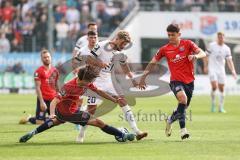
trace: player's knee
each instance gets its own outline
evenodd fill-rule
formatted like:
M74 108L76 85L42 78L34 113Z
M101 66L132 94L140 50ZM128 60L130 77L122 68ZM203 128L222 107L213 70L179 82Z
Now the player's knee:
M186 95L181 95L180 97L179 95L178 101L179 99L179 103L183 104L187 104L187 100L188 100Z
M127 105L127 103L126 99L121 97L121 99L119 101L119 105L122 107Z

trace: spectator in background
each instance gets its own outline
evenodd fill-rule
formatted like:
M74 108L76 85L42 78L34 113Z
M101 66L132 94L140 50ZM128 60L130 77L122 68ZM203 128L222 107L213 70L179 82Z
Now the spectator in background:
M76 8L75 6L70 6L66 13L66 19L69 25L70 24L75 22L75 21L79 22L80 20L80 13Z
M16 74L25 73L25 69L24 71L22 64L20 62L16 63L14 66L13 64L12 71L12 72Z
M38 22L35 29L36 31L36 36L37 46L37 50L41 50L45 48L46 50L47 46L47 36L48 32L47 21L47 15L43 14L41 17L41 19L39 23Z
M12 24L8 21L10 20L5 20L3 24L2 24L0 29L1 31L1 32L5 33L6 38L11 41L13 39Z
M55 23L59 23L64 16L64 13L61 12L61 10L60 6L55 6L54 9L54 14L53 12L54 16Z
M24 18L23 17L22 27L23 43L23 48L24 52L32 52L33 50L33 45L32 47L33 39L33 31L35 27L36 23L36 20L33 18L31 10L30 9Z
M72 46L71 48L75 47L74 46L74 44L78 37L78 33L80 32L80 23L76 21L75 21L69 25L69 37L71 40L71 45L72 43L71 47Z
M106 8L106 3L105 5L104 1L99 1L97 4L97 18L101 20L101 27L99 31L102 36L106 36L109 35L109 22L111 18L111 16L107 13Z
M67 47L66 45L68 32L69 30L69 25L66 23L65 18L62 18L61 22L56 24L57 41L56 47L57 45L57 51L60 52L65 52Z
M0 54L7 53L11 52L10 51L10 43L8 39L6 38L5 33L0 33Z
M7 1L6 0L5 5L2 10L2 14L1 17L2 15L2 20L5 21L11 22L12 21L15 10L15 9L12 5L11 1Z
M22 51L22 47L20 43L17 38L14 38L11 42L11 52L21 52Z

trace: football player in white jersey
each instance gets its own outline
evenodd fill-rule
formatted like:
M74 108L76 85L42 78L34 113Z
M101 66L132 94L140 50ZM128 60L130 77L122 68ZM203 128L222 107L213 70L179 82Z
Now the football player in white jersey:
M75 47L73 51L73 57L75 57L78 53L81 48L88 45L88 35L85 35L81 37L77 40ZM92 22L90 23L89 23L87 27L88 29L88 31L92 31L97 32L97 24L93 22Z
M129 33L125 31L121 30L117 34L115 38L111 41L107 40L100 42L89 52L88 53L92 56L102 61L103 63L108 64L108 66L102 69L101 69L99 77L95 80L94 84L98 87L109 93L113 94L112 95L121 99L119 103L120 107L121 107L125 117L131 128L134 132L136 135L136 139L139 140L147 136L147 132L142 132L142 131L138 129L133 113L125 98L123 94L118 92L115 88L116 88L113 84L111 76L111 71L113 70L114 64L114 58L116 55L120 55L120 51L122 51L126 45L128 45L131 41L131 39ZM94 114L97 105L100 101L94 96L89 96L87 103L88 103L88 111L92 114ZM84 139L84 135L86 128L85 126L80 128L80 132L77 138L77 142L81 142L82 143ZM128 77L132 80L133 86L137 86L138 85L135 80L132 79L133 78L132 73L128 70L128 72L124 71ZM122 58L118 60L124 68L128 68L125 66L127 65L126 60L126 56L123 56ZM82 52L81 50L81 53L86 54Z
M227 112L224 109L224 89L226 72L225 71L225 59L227 62L228 68L229 68L235 80L236 78L237 80L237 75L235 69L232 59L231 52L230 48L224 43L224 33L218 31L217 36L217 41L215 42L211 42L209 45L207 53L208 53L208 57L204 61L204 72L209 74L212 89L211 92L211 100L212 102L211 111L215 113L216 105L215 99L216 95L216 90L218 89L220 93L219 100L219 112L223 113Z

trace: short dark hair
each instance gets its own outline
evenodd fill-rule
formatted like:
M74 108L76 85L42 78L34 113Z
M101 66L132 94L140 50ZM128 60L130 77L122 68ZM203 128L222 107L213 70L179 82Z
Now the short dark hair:
M83 68L80 68L78 72L78 77L81 81L82 80L86 81L91 82L96 78L99 76L99 72L94 69L93 67L87 66Z
M88 22L87 28L91 28L89 27L93 25L98 25L94 22L90 22L89 24Z
M167 31L168 32L174 32L178 33L180 30L180 28L178 24L173 24L173 23L169 25L168 24Z
M98 35L97 32L93 31L88 31L87 35L90 36L94 36Z

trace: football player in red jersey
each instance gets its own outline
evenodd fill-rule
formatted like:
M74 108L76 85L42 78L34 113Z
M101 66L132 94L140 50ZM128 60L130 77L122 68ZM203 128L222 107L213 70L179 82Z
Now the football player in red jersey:
M58 95L52 100L50 110L51 116L50 114L50 119L46 121L41 125L32 131L21 137L19 141L21 144L26 142L35 135L40 133L53 127L66 122L70 122L75 124L79 124L83 126L88 125L98 127L104 132L108 134L120 137L125 141L128 140L132 141L135 137L135 135L131 133L124 133L117 129L111 126L107 125L102 121L92 116L86 111L80 111L77 104L79 97L85 93L88 88L95 92L99 95L116 103L120 100L115 98L100 90L95 87L92 82L98 76L98 72L94 71L94 69L90 68L81 68L78 73L78 77L71 80L64 85Z
M59 74L56 68L51 65L51 56L48 50L42 50L41 53L41 60L43 64L43 65L38 68L35 72L34 75L35 85L37 96L36 115L35 117L26 117L21 119L19 123L22 124L29 122L32 124L43 124L46 119L46 113L50 114L50 109L49 111L51 101L53 100L56 95L58 88L57 82L58 80Z
M171 76L170 77L170 87L172 91L175 95L177 100L178 100L178 104L177 109L173 111L172 115L167 118L166 122L166 128L165 132L168 137L171 135L172 127L172 123L177 120L179 120L179 124L181 129L181 138L184 139L189 138L189 134L185 126L186 110L190 103L192 96L194 88L194 69L193 64L194 60L205 57L206 55L204 51L198 47L195 43L190 40L181 39L180 37L181 35L179 26L176 24L170 24L167 28L167 32L169 40L169 43L160 48L156 54L152 59L146 68L142 77L139 84L139 89L145 89L146 85L145 80L147 76L150 72L153 67L161 58L165 57L167 61Z

